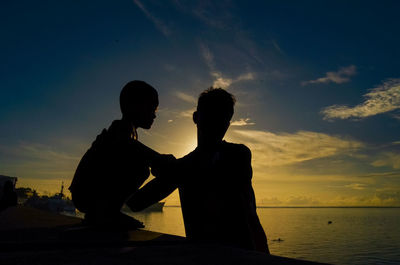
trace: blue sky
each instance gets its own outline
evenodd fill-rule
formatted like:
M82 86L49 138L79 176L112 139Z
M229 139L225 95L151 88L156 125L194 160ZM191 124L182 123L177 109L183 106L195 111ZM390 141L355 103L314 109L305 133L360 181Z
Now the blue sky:
M195 147L195 128L190 118L199 92L212 85L225 88L238 97L236 112L226 138L231 141L246 143L253 151L254 183L258 204L269 205L400 205L400 38L398 31L400 20L397 14L400 5L397 1L251 1L154 1L135 0L114 2L104 1L17 1L4 1L0 4L1 40L0 47L0 174L18 176L20 185L31 185L41 191L55 192L61 181L69 183L80 158L101 130L120 117L118 99L120 90L125 83L134 79L144 80L158 89L160 97L158 116L152 130L139 132L142 141L160 152L172 153L180 157Z

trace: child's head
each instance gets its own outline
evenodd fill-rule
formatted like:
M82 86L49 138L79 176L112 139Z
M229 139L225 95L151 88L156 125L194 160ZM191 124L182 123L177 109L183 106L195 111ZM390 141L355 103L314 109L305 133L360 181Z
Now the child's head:
M208 140L215 141L220 141L224 136L230 124L230 121L233 115L234 111L234 105L236 101L235 97L231 94L225 90L221 88L212 88L212 87L202 92L198 100L198 104L197 109L193 115L193 119L196 124L198 128L199 133Z
M156 116L155 113L159 103L158 98L158 94L156 90L151 86L143 81L134 80L128 83L124 86L120 94L120 106L123 118L129 121L136 127L140 127L146 129L150 129L153 122Z

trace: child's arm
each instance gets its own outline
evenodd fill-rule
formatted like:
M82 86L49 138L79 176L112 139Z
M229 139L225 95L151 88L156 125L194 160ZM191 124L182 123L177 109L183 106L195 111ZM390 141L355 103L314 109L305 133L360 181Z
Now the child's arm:
M148 147L142 143L136 140L134 141L131 142L131 143L134 147L135 151L137 151L143 159L143 160L148 161L149 161L150 166L160 160L160 158L162 155L154 150Z
M132 196L130 198L126 203L130 208L133 212L141 211L152 205L157 202L165 198L174 191L178 187L174 184L168 183L156 178L151 181L144 186L140 189Z
M178 165L182 166L182 159L177 160L171 155L160 155L154 159L156 159L152 166L152 173L156 178L151 181L144 186L140 189L128 200L127 204L131 209L133 211L140 211L165 198L173 192L178 186L179 175L182 170Z
M175 169L175 165L176 159L172 154L161 154L154 150L148 147L142 143L138 141L133 141L132 145L133 144L135 149L140 156L144 161L148 161L149 165L152 169L152 174L157 177L162 174L163 176L167 172L171 172L174 167Z

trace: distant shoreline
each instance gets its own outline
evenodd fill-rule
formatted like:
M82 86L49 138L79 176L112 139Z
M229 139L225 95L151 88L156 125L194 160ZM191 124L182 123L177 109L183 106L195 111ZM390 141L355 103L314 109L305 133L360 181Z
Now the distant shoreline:
M257 206L257 208L400 208L400 206ZM164 207L175 207L179 208L182 206L176 205L164 205Z

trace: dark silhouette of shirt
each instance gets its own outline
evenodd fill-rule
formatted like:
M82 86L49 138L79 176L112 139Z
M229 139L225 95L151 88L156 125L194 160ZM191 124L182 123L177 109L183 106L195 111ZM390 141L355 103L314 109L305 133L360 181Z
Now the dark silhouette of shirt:
M77 209L85 213L96 212L102 212L106 215L119 212L123 204L143 183L149 177L149 163L146 155L143 154L143 145L134 139L134 131L131 125L127 122L123 120L115 120L108 129L104 129L100 135L99 134L92 145L82 158L76 170L70 189L73 201Z
M266 237L258 218L256 211L255 197L251 182L252 177L251 158L251 152L245 145L223 142L210 150L198 148L176 162L175 168L166 173L159 172L158 177L147 184L135 194L129 204L133 210L140 210L155 202L168 196L175 188L179 188L182 211L187 238L192 240L219 243L249 249L255 249L268 252Z

